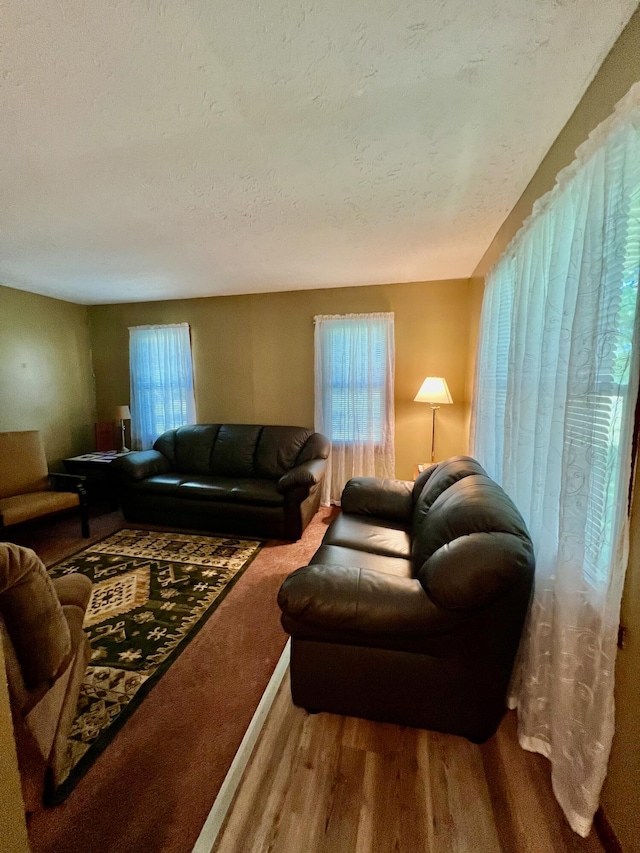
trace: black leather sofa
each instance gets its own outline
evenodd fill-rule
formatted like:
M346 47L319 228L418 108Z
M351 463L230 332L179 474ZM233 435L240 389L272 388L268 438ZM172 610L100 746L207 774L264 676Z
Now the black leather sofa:
M326 437L307 428L291 426L269 426L241 424L206 424L184 426L164 433L157 439L152 450L135 452L120 457L112 463L120 488L124 515L128 521L158 524L264 538L297 540L319 507L320 486L327 463L329 443Z
M291 682L293 702L312 711L326 711L462 735L474 742L482 742L495 733L505 709L505 698L531 594L534 568L533 546L522 518L502 488L488 477L478 462L468 457L456 457L426 469L414 482L365 478L350 480L342 494L342 513L334 520L310 564L293 572L283 583L278 597L283 627L291 636Z

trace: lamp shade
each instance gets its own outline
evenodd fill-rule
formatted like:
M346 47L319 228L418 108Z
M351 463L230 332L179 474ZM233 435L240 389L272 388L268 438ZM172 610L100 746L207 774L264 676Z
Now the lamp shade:
M131 415L130 410L128 405L124 405L120 406L117 406L115 410L115 421L127 420L131 419Z
M452 404L453 402L445 379L441 377L426 377L413 400L419 402L431 403L433 405Z

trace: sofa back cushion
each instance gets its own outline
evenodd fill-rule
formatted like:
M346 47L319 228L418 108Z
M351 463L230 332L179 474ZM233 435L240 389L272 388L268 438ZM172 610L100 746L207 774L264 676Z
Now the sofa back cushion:
M484 474L471 474L452 484L438 496L423 519L418 532L421 564L416 574L424 589L438 605L451 609L470 609L486 605L519 580L530 582L533 569L533 550L526 526L519 512L501 487Z
M254 477L254 458L259 437L263 427L259 425L239 424L225 424L220 427L212 453L209 472L214 475L226 477Z
M329 449L327 439L307 427L285 426L268 426L245 424L203 424L185 426L164 432L154 443L154 449L166 456L174 472L186 474L213 475L223 477L240 477L276 480L296 465L313 458L327 458Z
M164 432L157 438L153 445L153 449L163 454L168 460L171 466L171 468L175 470L176 455L175 448L175 438L176 430L172 429ZM114 466L117 467L119 460L115 461Z
M152 448L161 453L168 459L172 470L179 473L200 474L208 474L210 470L210 462L214 444L220 427L217 423L204 425L188 425L166 431L157 438Z
M412 558L416 572L427 557L426 549L423 540L423 535L427 529L423 523L436 499L455 483L471 475L487 475L477 460L467 456L456 456L429 468L419 475L414 484L413 493L414 506L412 521L412 527L414 535L412 546Z
M330 447L329 439L321 433L313 432L302 448L296 460L296 465L300 465L306 462L317 459L326 459L329 457Z
M190 425L181 427L175 430L175 455L173 465L174 470L179 473L198 474L207 475L210 471L211 459L216 440L222 427L216 424L207 424L205 425Z
M295 466L299 455L309 439L313 434L313 430L306 428L291 426L264 426L257 445L255 457L255 476L260 478L277 479Z

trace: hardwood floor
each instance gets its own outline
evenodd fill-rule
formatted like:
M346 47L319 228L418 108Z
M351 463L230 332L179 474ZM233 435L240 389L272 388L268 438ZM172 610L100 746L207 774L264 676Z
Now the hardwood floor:
M291 705L288 674L283 681L213 851L221 853L399 853L604 853L595 831L585 840L571 832L552 794L547 760L524 750L517 744L514 713L507 714L496 736L480 747L459 737L327 714L310 715Z

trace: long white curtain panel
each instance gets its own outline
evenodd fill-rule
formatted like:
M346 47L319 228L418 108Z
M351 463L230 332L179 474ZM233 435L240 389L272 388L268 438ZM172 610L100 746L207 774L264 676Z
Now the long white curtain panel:
M488 276L483 304L472 422L472 452L513 498L528 524L536 552L535 594L512 685L512 703L518 707L520 744L551 759L553 788L573 829L583 836L589 832L606 772L614 728L614 672L621 597L628 555L628 508L635 406L638 393L638 282L640 251L640 85L634 87L606 122L576 152L576 161L558 176L556 187L536 204L533 213Z

